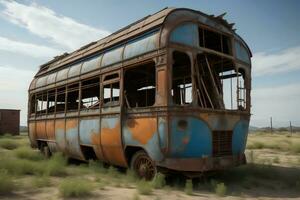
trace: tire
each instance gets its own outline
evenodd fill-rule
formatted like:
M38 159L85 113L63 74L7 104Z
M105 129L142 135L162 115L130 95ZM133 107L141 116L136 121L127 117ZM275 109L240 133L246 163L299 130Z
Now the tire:
M152 180L155 176L157 172L157 169L154 161L149 157L145 151L141 150L142 151L137 151L133 156L131 160L130 165L131 168L136 174L139 178L144 179L148 181Z

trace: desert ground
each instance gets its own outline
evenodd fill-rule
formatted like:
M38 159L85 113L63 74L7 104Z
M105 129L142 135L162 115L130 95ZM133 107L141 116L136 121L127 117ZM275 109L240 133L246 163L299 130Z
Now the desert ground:
M0 199L30 199L34 200L43 199L120 199L124 200L151 199L172 199L176 200L185 199L257 199L300 199L300 133L289 134L284 132L268 133L257 132L249 134L246 153L248 164L243 166L221 172L206 175L201 178L190 180L179 175L175 175L166 177L162 174L158 174L153 181L147 182L137 179L131 171L104 165L97 161L91 161L87 163L68 160L60 154L55 154L49 159L44 158L39 151L30 148L26 133L19 136L12 136L8 134L0 137Z

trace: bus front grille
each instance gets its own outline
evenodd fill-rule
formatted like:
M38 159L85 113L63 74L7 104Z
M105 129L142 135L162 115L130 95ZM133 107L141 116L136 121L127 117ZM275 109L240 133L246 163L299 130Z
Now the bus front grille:
M213 141L213 156L216 157L230 155L232 155L232 131L213 131L212 137Z

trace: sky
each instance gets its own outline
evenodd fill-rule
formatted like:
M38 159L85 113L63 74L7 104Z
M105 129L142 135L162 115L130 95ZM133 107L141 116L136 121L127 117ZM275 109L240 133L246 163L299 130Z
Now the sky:
M300 39L299 35L300 29L300 1L294 0L257 0L247 1L229 0L225 1L217 0L191 0L187 1L181 0L174 1L146 0L130 0L126 1L108 0L104 1L100 0L68 0L14 1L0 0L0 108L21 109L21 125L27 125L27 92L29 85L39 66L56 56L64 52L71 52L88 43L99 39L147 15L152 14L166 7L183 7L198 10L208 14L219 15L226 12L225 19L231 23L235 23L236 32L246 41L252 51L252 92L251 125L260 127L268 126L270 117L273 117L273 126L288 126L290 121L295 125L300 126L300 63L297 59L300 55Z

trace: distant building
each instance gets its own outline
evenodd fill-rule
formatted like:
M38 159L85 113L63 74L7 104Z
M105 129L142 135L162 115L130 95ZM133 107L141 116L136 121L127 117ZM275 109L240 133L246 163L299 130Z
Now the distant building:
M20 129L20 110L6 109L0 109L0 135L7 133L14 135L19 135Z

